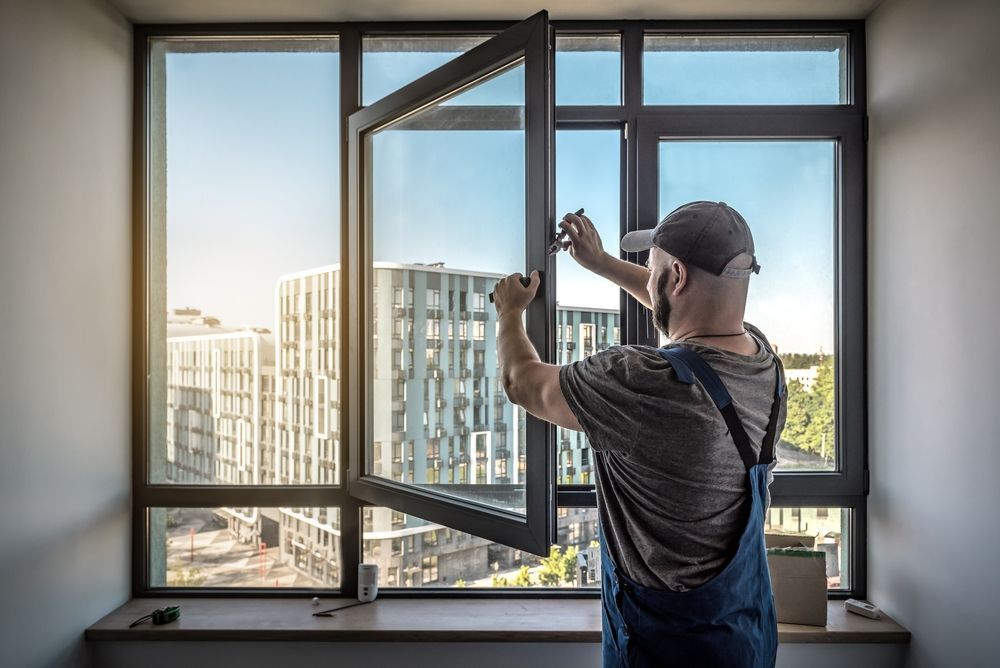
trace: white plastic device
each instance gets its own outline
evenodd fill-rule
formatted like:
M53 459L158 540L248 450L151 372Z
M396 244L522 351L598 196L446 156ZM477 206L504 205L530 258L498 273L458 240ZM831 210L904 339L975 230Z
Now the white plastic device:
M378 589L378 564L359 564L358 569L358 600L364 602L370 602L376 600Z
M879 619L881 615L880 610L875 606L867 602L854 599L847 599L845 602L845 608L850 612L873 619Z

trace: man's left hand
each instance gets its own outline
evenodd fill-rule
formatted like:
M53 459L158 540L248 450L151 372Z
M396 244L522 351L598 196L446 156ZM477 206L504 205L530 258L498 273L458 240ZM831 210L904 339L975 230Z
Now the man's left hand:
M498 314L498 318L508 314L520 315L527 307L534 298L540 285L540 278L538 270L531 272L530 282L527 287L521 284L522 273L515 273L507 276L499 281L494 288L494 303Z

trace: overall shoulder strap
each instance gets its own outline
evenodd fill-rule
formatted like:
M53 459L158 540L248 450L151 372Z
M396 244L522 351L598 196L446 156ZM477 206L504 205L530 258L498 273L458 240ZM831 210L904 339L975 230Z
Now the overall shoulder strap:
M681 382L693 384L695 376L709 394L725 421L734 442L747 470L759 463L743 425L736 412L731 396L722 381L708 363L697 353L686 348L676 346L671 348L659 349L660 356L671 363ZM772 418L767 428L771 434L772 450L771 455L773 459L773 443L774 437L771 423L776 421L775 409L772 408ZM765 453L762 446L760 463L770 462L763 457Z
M785 387L783 367L779 357L771 351L776 367L776 383L771 411L763 442L761 447L760 462L770 464L774 459L776 432L782 398L785 393Z

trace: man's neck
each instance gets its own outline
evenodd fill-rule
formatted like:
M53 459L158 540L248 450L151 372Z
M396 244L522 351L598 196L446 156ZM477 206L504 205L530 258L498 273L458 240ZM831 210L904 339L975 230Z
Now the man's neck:
M703 344L744 355L751 355L757 352L759 347L756 341L745 330L742 320L734 321L730 319L724 321L684 324L671 330L671 340L676 343L687 341Z

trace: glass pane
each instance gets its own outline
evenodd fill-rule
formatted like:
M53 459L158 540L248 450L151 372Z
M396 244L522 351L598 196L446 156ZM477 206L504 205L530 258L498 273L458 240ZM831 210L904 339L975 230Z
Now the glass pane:
M599 587L601 574L597 508L560 508L557 512L558 541L546 559L513 548L381 507L366 507L364 511L363 562L379 564L379 586L408 588L427 587L476 588L531 587Z
M830 141L661 141L659 153L659 213L661 217L688 201L709 199L727 202L742 214L752 228L758 261L763 267L759 275L752 277L746 319L764 332L782 358L788 379L788 415L777 450L779 470L835 470L837 465L835 422L835 273L834 256L836 224L835 209L836 142Z
M555 73L556 79L556 105L621 105L621 35L566 35L558 34L556 38Z
M524 413L507 401L499 373L496 351L497 314L486 298L499 277L525 268L525 179L524 66L520 62L367 137L370 159L368 223L374 240L373 353L372 357L373 441L367 445L372 474L524 514Z
M558 215L584 208L587 216L596 226L605 249L616 256L620 233L620 167L621 133L617 130L583 131L566 130L556 132L556 194ZM565 251L556 256L558 281L557 290L556 335L557 364L569 364L620 343L619 288L610 282L584 269ZM593 484L592 453L584 433L557 427L558 460L557 484Z
M369 105L489 39L490 35L473 35L469 36L407 36L403 37L371 36L363 38L362 73L362 105Z
M215 484L330 484L339 482L337 284L334 264L339 263L339 59L336 40L305 39L290 41L156 41L152 51L150 290L150 480L156 483Z
M847 590L851 588L850 557L852 547L850 543L851 509L831 507L772 507L765 514L765 539L768 547L791 547L802 546L825 553L827 585L829 590Z
M150 550L150 587L294 588L309 587L331 589L340 586L340 508L255 508L149 508Z
M647 34L644 39L643 70L644 103L660 105L719 105L844 104L848 102L847 79L847 35L781 36L692 36Z

